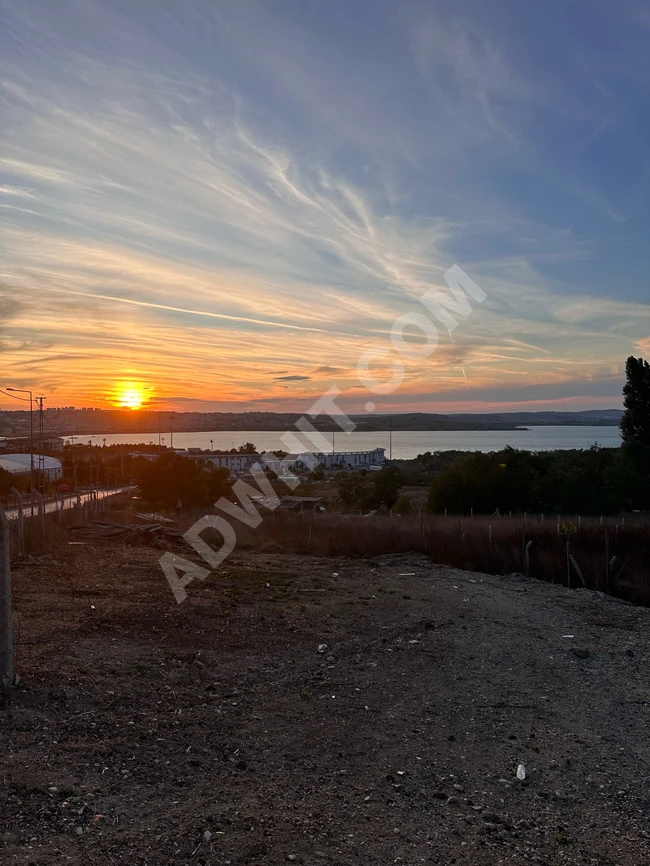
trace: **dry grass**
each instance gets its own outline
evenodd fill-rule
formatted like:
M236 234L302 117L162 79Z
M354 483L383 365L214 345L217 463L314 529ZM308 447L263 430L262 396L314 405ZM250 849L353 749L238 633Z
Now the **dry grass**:
M238 549L325 556L366 557L385 554L414 552L424 554L437 563L485 573L504 574L526 572L524 547L531 542L528 574L545 581L606 592L639 604L650 606L650 525L640 521L635 527L612 521L601 525L598 519L582 520L562 518L559 534L556 518L522 520L515 517L446 517L426 515L364 517L332 513L298 514L262 512L264 519L256 530L234 521ZM70 542L69 526L81 519L115 520L128 523L134 514L128 498L116 498L116 510L85 513L83 517L70 511L46 516L44 536L37 518L25 518L25 556L38 556L55 551ZM186 530L203 512L186 513L178 523ZM17 522L11 520L12 554L18 559ZM583 578L568 561L568 552L574 557ZM210 542L219 545L217 536Z
M551 582L607 592L640 604L650 605L650 526L623 527L619 524L601 525L596 521L578 526L574 521L566 520L558 535L556 522L523 521L515 518L468 518L423 516L391 517L354 517L334 514L290 515L277 513L267 516L257 530L237 526L238 546L251 549L333 556L370 556L392 553L419 552L431 558L434 562L486 573L503 574L525 571L524 547L531 540L529 575ZM568 568L568 553L572 554L582 574L582 580L573 565Z
M86 503L82 509L66 509L62 512L46 513L42 525L38 514L31 518L31 509L26 507L24 513L24 535L22 551L19 536L19 528L18 519L9 520L11 553L13 560L25 557L37 557L53 552L70 541L69 528L75 523L95 519L101 520L124 519L123 509L129 498L122 493L106 499L106 506L100 501L99 506Z

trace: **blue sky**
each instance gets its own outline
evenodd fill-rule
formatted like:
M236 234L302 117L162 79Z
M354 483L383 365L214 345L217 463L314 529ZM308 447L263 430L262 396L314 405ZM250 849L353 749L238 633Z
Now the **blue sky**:
M142 388L158 405L204 409L256 408L303 410L333 382L342 389L347 408L361 408L368 396L356 377L357 358L369 347L386 347L395 317L418 308L418 298L430 287L444 287L443 273L457 262L489 296L427 359L408 362L403 386L377 405L379 410L465 411L512 408L593 408L619 405L624 361L629 354L650 354L649 244L650 7L640 2L424 2L279 0L226 2L203 0L24 0L0 0L0 211L4 223L0 296L0 350L5 382L50 393L52 405L111 405L121 388Z

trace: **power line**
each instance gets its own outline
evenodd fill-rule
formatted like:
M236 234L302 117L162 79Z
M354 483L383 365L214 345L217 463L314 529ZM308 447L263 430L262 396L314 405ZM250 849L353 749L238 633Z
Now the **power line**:
M21 398L7 392L1 389L0 388L0 393L4 394L7 396L20 401L26 402L30 402L31 401L26 398Z

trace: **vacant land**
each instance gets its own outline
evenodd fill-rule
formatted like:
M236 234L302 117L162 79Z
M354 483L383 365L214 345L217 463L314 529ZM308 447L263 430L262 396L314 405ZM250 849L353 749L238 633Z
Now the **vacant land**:
M648 676L650 611L584 591L571 591L515 576L495 577L435 566L421 556L398 555L359 560L239 553L204 583L191 584L188 601L177 607L157 563L160 550L99 542L64 546L56 555L14 568L18 669L23 677L9 711L0 714L2 745L0 858L4 864L298 864L341 866L364 864L640 864L650 862L650 681ZM517 765L526 765L526 779L516 779Z

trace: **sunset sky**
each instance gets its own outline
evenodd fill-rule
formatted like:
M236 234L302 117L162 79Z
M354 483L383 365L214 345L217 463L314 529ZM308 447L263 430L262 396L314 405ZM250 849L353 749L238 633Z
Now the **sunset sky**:
M139 393L150 407L201 410L255 409L304 411L332 383L343 390L342 407L359 410L369 398L356 375L357 360L368 347L390 348L390 329L398 315L423 309L417 299L430 287L446 288L442 274L457 263L488 295L427 360L409 360L404 385L376 405L381 412L619 407L625 357L650 353L650 154L650 6L645 2L478 0L265 0L0 0L0 387L30 388L47 395L49 406L111 406Z

